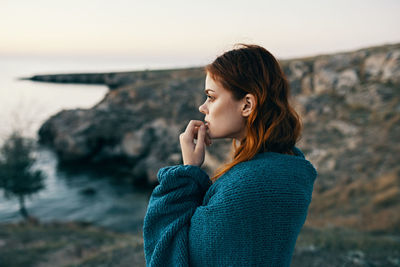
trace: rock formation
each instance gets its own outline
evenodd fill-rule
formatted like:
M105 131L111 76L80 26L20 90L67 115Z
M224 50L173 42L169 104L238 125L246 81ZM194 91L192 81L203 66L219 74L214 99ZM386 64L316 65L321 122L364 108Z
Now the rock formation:
M389 182L378 190L372 186L367 186L363 189L369 191L372 197L389 198L385 207L378 210L391 209L400 203L400 191L384 193L388 188L399 188L400 172L397 155L400 149L400 43L362 49L356 51L280 61L291 85L293 103L303 119L304 129L298 145L317 169L319 174L315 187L314 197L322 201L313 201L310 211L318 210L321 217L335 216L334 192L344 192L340 188L355 187L353 183L382 184L381 178ZM40 142L49 145L57 151L61 161L74 161L104 164L109 163L136 179L146 180L155 183L157 170L163 166L182 163L179 142L179 136L191 119L204 119L203 115L198 110L198 106L205 100L204 89L205 74L201 68L103 74L104 81L111 89L100 103L87 110L64 110L50 118L39 130ZM210 173L224 161L229 160L230 140L217 140L207 150L204 169ZM360 214L375 209L368 204L357 211L349 209L348 214ZM360 215L357 220L351 217L339 218L350 226L360 222ZM349 199L358 193L348 192ZM384 227L395 227L391 221ZM395 178L387 180L388 175Z
M159 168L171 164L178 164L182 161L179 143L179 134L184 131L187 124L191 119L203 120L203 115L198 110L198 106L205 100L204 89L204 71L201 68L144 72L121 73L116 76L123 81L132 80L129 84L120 86L116 89L109 91L102 101L90 109L63 110L45 122L39 130L40 142L50 146L55 149L61 162L107 164L112 164L119 173L123 172L136 180L147 180L151 183L156 182L156 175ZM213 163L207 160L205 169L209 171L213 168ZM223 140L215 143L215 147L221 146L217 143L227 143Z

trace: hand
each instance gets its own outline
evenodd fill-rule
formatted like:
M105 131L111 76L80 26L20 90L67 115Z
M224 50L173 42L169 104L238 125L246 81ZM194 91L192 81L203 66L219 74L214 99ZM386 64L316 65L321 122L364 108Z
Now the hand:
M206 129L205 125L203 121L195 120L191 120L187 126L185 132L179 135L183 159L183 164L186 165L200 166L203 164L205 155L205 145L211 145L211 140L207 133L206 134ZM194 139L197 139L196 145L194 142Z

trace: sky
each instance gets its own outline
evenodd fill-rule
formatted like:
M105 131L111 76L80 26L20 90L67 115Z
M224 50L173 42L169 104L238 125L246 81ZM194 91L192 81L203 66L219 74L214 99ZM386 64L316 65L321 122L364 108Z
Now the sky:
M205 0L199 1L177 0L161 1L149 0L145 1L125 0L67 0L0 0L0 55L17 55L119 57L130 57L142 60L185 61L203 64L225 51L232 49L235 43L255 43L263 46L280 59L285 59L354 50L365 47L400 42L400 0L394 0L317 0L285 0L280 1L256 0Z

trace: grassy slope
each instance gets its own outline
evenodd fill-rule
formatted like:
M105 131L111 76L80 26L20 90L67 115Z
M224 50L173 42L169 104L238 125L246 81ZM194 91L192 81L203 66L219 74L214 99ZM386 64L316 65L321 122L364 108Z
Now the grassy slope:
M35 224L19 223L21 224L2 224L0 228L0 266L12 267L47 266L114 266L118 267L139 266L145 266L143 247L143 241L141 233L136 234L127 234L117 233L89 225L74 223L57 223ZM398 245L400 241L400 236L391 235L382 233L371 233L335 228L316 229L304 227L298 239L293 259L292 266L400 266L400 250Z
M0 267L23 266L25 267L34 266L109 266L109 262L114 266L144 266L143 240L140 234L137 235L116 233L93 226L71 222L70 223L26 224L28 223L14 224L2 224L0 228Z

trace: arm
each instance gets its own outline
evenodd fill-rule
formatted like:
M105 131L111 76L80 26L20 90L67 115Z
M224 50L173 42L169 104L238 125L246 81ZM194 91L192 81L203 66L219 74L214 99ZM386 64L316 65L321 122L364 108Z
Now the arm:
M199 168L204 161L205 145L210 145L211 141L206 133L203 121L191 120L186 128L185 132L180 135L180 141L184 165L171 166L160 169L157 175L160 184L154 190L151 196L144 222L143 230L145 258L148 266L188 266L189 262L188 235L188 230L191 218L195 210L202 202L205 193L211 185L211 181L206 173ZM194 139L197 139L197 144L194 143Z
M160 169L157 176L160 184L155 188L151 196L144 222L143 232L144 238L144 249L147 266L188 266L189 255L188 246L188 231L191 218L197 207L201 205L205 193L211 184L209 177L203 170L196 166L188 165L177 165Z
M200 168L188 165L184 166L180 165L161 169L158 176L160 184L154 191L150 201L144 224L144 243L147 266L205 266L244 266L248 265L289 266L297 236L305 220L309 201L302 192L285 186L271 188L264 180L240 179L232 180L223 187L215 190L207 202L202 204L203 197L210 184L208 177Z
M157 176L160 183L154 190L150 200L143 228L145 258L148 266L225 266L246 266L250 265L289 266L296 239L306 217L307 209L311 196L312 184L285 182L294 178L289 173L279 171L272 175L269 168L260 167L258 163L247 163L237 171L226 173L225 182L213 187L204 198L205 193L211 185L209 178L199 167L204 159L204 128L200 127L197 145L192 142L196 132L195 126L196 121L191 121L184 134L180 135L184 164L160 169Z

